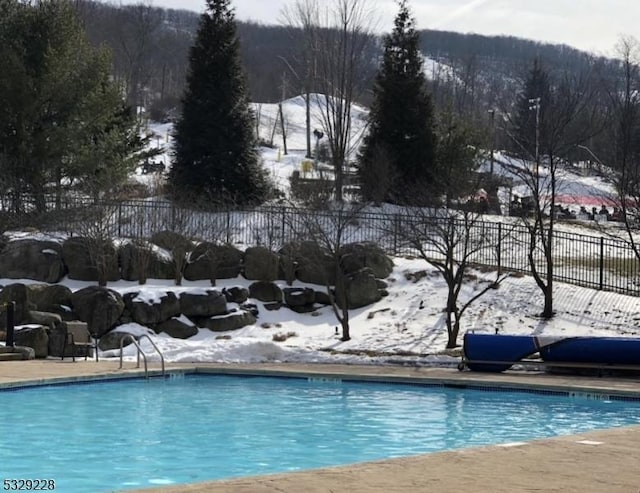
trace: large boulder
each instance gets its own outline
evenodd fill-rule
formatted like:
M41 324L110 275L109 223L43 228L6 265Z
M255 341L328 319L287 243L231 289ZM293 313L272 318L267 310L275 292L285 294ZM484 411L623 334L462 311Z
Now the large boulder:
M118 255L120 266L122 279L130 281L138 281L143 277L146 279L173 279L175 275L175 265L171 256L166 250L162 249L151 243L140 240L123 242L118 249Z
M382 296L378 288L375 277L372 270L368 268L364 268L352 274L345 276L345 289L347 305L349 309L357 308L369 305L380 300ZM336 300L339 304L343 297L341 291L338 290L336 294Z
M241 304L247 301L249 297L249 293L248 289L240 286L233 286L231 287L222 289L222 294L226 297L227 302Z
M40 311L59 313L64 310L70 311L72 294L72 291L66 286L58 284L48 285L50 284L31 284L26 287L27 291L27 299L34 309Z
M125 306L124 302L120 294L108 288L96 286L91 286L77 291L73 293L72 298L73 310L81 321L87 322L90 333L94 334L99 338L111 330L118 321L124 310Z
M194 325L186 322L178 318L173 318L155 326L154 330L159 333L165 333L174 338L183 339L187 339L197 334L199 329Z
M105 334L99 339L98 346L101 351L107 351L111 350L120 349L121 345L121 341L126 338L130 335L128 332L119 330L112 330ZM125 347L131 344L131 339L123 341L125 342L121 347Z
M146 296L146 291L129 292L123 295L123 301L132 321L145 326L156 324L169 320L171 318L180 314L180 303L176 295L172 292L165 292L159 295L155 293L151 296Z
M297 279L302 282L320 285L333 285L335 282L335 260L328 250L314 242L308 241L296 243L290 243L284 246L279 252L283 266L293 263ZM287 273L283 272L284 277L287 278Z
M15 283L3 287L0 293L0 304L3 308L0 312L0 329L6 328L7 324L7 311L4 305L9 302L14 302L14 325L20 325L27 319L28 313L32 306L29 302L27 287L21 283Z
M26 323L39 325L47 327L52 330L62 325L62 318L59 314L55 313L38 311L34 310L30 310L26 317Z
M179 300L181 313L188 317L208 317L227 313L227 301L225 297L221 292L214 290L202 290L198 291L189 291L181 292Z
M156 233L150 238L150 242L169 252L181 251L185 253L191 251L194 247L193 242L181 234L171 231L164 230Z
M16 346L24 346L32 348L35 354L35 358L46 358L49 354L49 336L46 327L39 325L30 325L21 327L19 325L14 332L14 341Z
M184 274L185 279L192 281L201 280L208 280L236 278L242 270L243 252L231 245L226 244L220 245L208 242L202 242L193 251L189 253L188 259Z
M282 290L275 284L271 282L261 281L253 282L249 287L249 297L264 302L281 302L283 298Z
M390 275L393 269L393 262L377 244L369 242L363 242L359 243L354 243L343 246L341 250L341 266L345 274L352 274L366 267L371 269L375 278L385 279Z
M21 355L21 360L31 360L35 359L35 352L32 347L20 346L14 346L8 347L0 346L0 354L7 354L12 353Z
M57 283L63 278L66 272L62 254L62 247L59 242L45 240L29 239L22 239L8 242L0 254L0 277L15 279L30 279L50 283Z
M206 328L212 331L220 332L236 330L246 326L254 324L256 322L256 318L252 313L245 311L236 311L223 316L204 318L194 318L194 322L200 327Z
M112 241L102 241L84 237L72 237L63 242L62 249L63 260L68 269L68 276L70 279L86 281L98 281L100 277L96 259L100 258L100 262L104 265L104 276L106 281L116 281L120 279L120 273L118 263L118 257L116 249Z
M244 255L244 269L243 274L245 278L249 280L272 281L278 278L279 268L279 255L265 247L259 246L246 249Z
M315 301L315 291L311 288L284 288L283 290L285 303L290 307L297 307L309 305L313 305Z
M315 291L314 294L314 303L327 306L332 304L330 295L325 291Z

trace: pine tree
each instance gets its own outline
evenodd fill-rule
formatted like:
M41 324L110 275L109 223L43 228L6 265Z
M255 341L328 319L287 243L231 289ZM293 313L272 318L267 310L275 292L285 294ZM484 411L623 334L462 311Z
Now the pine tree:
M400 0L394 30L384 38L384 54L381 68L376 78L374 89L374 101L371 108L369 132L365 138L359 159L359 170L365 199L378 201L383 200L396 203L415 202L424 202L424 192L433 182L435 136L434 138L433 109L431 98L427 91L422 58L419 48L419 36L415 28L415 23L409 11L406 0Z
M548 74L541 64L538 58L534 58L532 67L525 80L523 89L518 98L516 105L516 113L514 122L515 132L515 146L514 151L525 159L534 161L536 157L536 141L540 149L545 139L545 126L546 116L551 100L551 92Z
M45 195L51 182L56 182L59 195L63 179L79 182L96 194L112 189L124 180L134 168L144 143L139 136L136 118L123 118L123 101L117 86L111 82L110 72L111 64L109 53L93 48L87 40L73 5L67 0L44 0L32 3L16 2L0 3L0 57L7 65L0 75L0 179L5 189L13 191L17 202L25 192L32 195L39 210L46 209ZM97 168L103 169L104 179L97 180Z
M248 104L245 80L242 70L233 9L230 8L230 0L207 0L207 10L201 17L195 43L190 50L189 68L181 118L177 123L175 133L174 161L169 178L173 195L176 200L188 200L242 203L258 203L266 198L269 190L265 173L259 162L253 128L253 115Z

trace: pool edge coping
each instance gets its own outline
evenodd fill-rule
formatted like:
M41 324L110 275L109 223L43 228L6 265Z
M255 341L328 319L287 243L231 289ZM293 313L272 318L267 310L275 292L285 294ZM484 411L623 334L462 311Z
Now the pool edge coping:
M316 368L311 364L304 364L289 368L271 368L258 364L233 366L228 364L194 364L166 369L165 376L170 378L171 374L188 374L274 377L287 378L322 378L353 382L369 382L440 386L488 391L522 391L536 393L558 393L573 396L589 396L594 395L631 400L640 400L640 385L637 389L611 387L613 382L630 381L613 378L602 378L602 385L593 385L593 378L585 377L587 381L571 383L552 381L547 374L535 372L489 373L457 372L449 368L423 367L424 370L452 371L452 376L421 374L405 375L391 374L400 367L373 365L376 370L388 368L391 373L366 372L369 367L361 365L348 366L350 371L328 371L333 365L323 364ZM0 391L47 386L65 385L79 383L101 382L145 378L146 374L151 378L163 377L163 372L158 369L150 369L146 372L140 369L129 369L118 372L104 372L66 376L58 376L0 382ZM540 383L516 379L524 377L541 378Z

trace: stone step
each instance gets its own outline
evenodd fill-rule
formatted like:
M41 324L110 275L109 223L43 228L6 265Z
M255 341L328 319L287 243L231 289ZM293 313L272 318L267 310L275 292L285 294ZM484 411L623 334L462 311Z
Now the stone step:
M0 353L0 361L19 361L23 360L23 356L21 353L17 352L15 353Z

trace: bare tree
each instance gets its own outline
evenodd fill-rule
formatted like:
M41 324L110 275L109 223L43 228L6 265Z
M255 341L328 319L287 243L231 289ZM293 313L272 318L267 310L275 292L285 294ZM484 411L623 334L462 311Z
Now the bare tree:
M172 263L174 271L174 279L175 285L180 286L182 282L189 252L195 247L192 240L194 230L191 211L178 205L172 204L171 206L163 210L158 223L159 230L155 232L151 238L151 242L166 250L171 256Z
M284 7L282 12L283 22L292 29L292 38L298 34L298 30L302 30L304 41L294 54L295 59L293 65L288 59L283 59L304 95L305 101L306 152L306 157L311 158L311 95L315 82L317 66L317 46L316 33L317 27L314 21L314 17L319 8L316 0L297 0L292 4Z
M617 203L620 212L617 218L622 220L631 246L635 254L636 258L640 259L640 246L637 240L637 234L640 229L640 224L638 220L640 216L640 44L633 38L622 38L618 45L618 52L623 70L622 87L616 85L608 91L609 99L612 110L612 122L607 133L608 140L611 144L607 159L613 166L613 183L616 189Z
M325 285L333 311L342 329L342 341L351 340L349 320L350 322L348 287L349 280L343 269L343 250L346 245L355 241L360 227L358 215L367 206L363 204L350 204L341 202L323 209L299 208L296 213L288 215L289 226L294 235L298 240L285 249L285 254L290 258L295 258L307 268L316 271Z
M470 268L478 264L488 264L495 260L501 240L507 233L507 228L487 228L480 214L469 210L461 211L445 209L407 208L399 218L394 231L405 244L417 252L418 256L432 266L441 274L447 285L446 322L448 337L447 348L456 348L463 315L469 307L491 289L497 289L500 284L509 274L497 269L493 281L479 282L473 293L462 302L461 295L463 288L471 283Z
M92 204L84 209L82 214L78 215L70 226L71 232L77 234L79 245L85 252L88 263L84 267L95 272L99 286L106 286L108 281L119 279L118 263L117 254L113 240L117 232L115 226L121 203L113 201L100 201Z
M590 73L583 73L576 77L565 74L563 78L550 85L547 96L522 93L521 100L525 108L520 113L530 111L530 135L522 135L524 125L506 114L512 129L509 135L519 152L522 165L512 170L531 196L521 211L521 218L529 233L527 251L531 274L544 296L544 307L541 316L548 319L554 316L553 302L554 263L553 259L555 216L557 199L561 191L560 175L571 151L602 130L598 125L585 125L585 122L600 122L599 118L590 102L597 90Z
M132 106L146 106L143 97L143 91L154 74L155 68L150 62L158 31L162 25L163 17L162 10L141 2L135 5L123 8L119 12L120 21L117 27L120 31L117 49L121 55L117 58L125 64L121 69L125 76L124 84L127 96L127 102Z
M294 25L302 25L306 36L305 49L307 60L307 71L312 65L315 84L319 92L318 101L324 133L327 137L332 156L335 179L335 199L342 202L343 179L348 158L356 145L352 131L352 106L364 92L368 78L368 55L373 51L375 39L370 5L363 0L333 0L321 3L313 0L299 0L288 14ZM308 136L308 148L310 148L310 136Z

